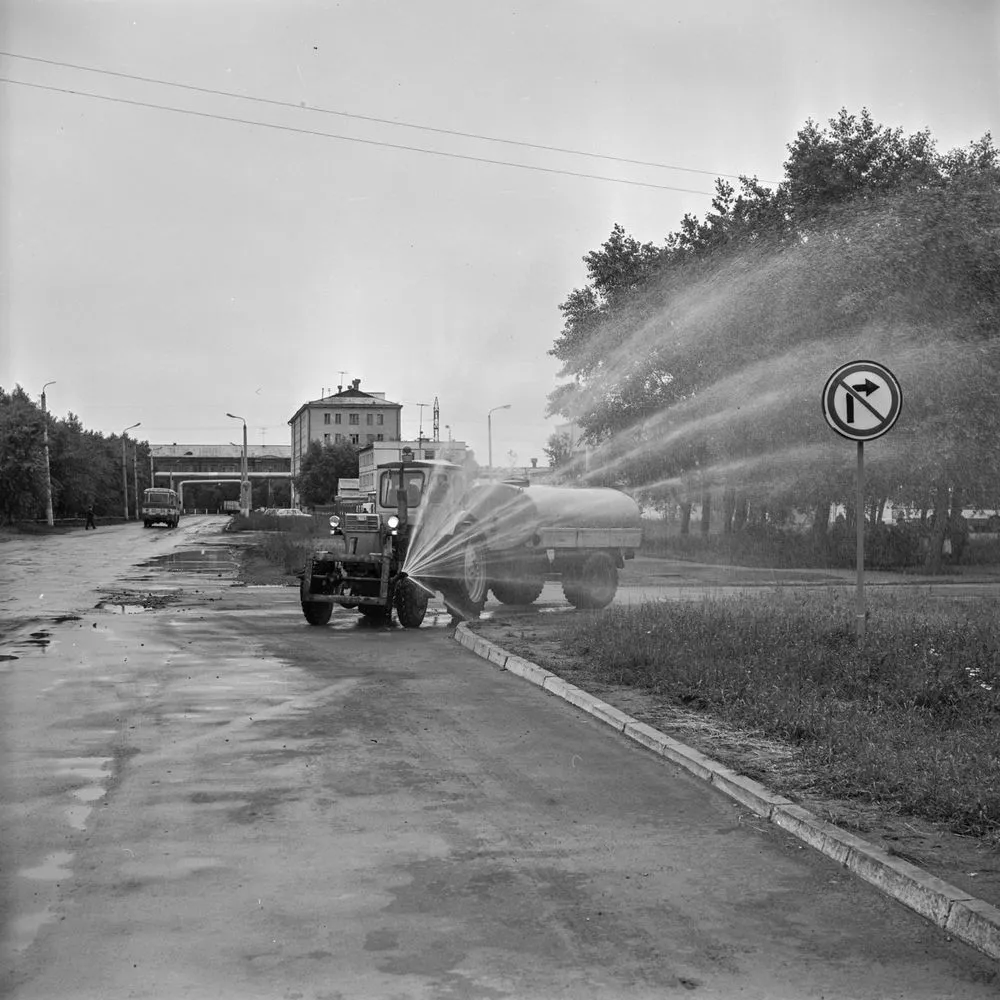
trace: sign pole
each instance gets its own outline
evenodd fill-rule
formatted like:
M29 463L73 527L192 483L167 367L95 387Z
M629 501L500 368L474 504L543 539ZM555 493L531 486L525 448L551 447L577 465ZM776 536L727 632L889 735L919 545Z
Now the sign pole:
M864 587L864 539L865 519L864 464L864 445L862 441L857 441L857 486L856 517L857 539L856 548L857 570L856 605L856 630L859 646L863 643L865 635L866 613Z
M902 390L894 375L884 365L860 359L841 366L828 379L822 394L822 409L828 425L838 434L857 443L856 552L857 567L856 630L859 647L863 644L866 626L866 614L864 588L864 551L865 507L863 442L883 436L895 423L901 410Z

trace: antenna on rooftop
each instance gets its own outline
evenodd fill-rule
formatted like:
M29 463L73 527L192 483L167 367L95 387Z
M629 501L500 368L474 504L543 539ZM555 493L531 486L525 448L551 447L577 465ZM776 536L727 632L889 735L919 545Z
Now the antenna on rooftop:
M434 396L433 413L433 440L436 442L440 441L440 411L438 397Z

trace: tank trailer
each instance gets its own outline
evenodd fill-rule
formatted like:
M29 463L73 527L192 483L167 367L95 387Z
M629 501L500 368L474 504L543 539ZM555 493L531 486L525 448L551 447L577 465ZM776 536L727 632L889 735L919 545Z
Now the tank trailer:
M535 486L516 481L468 484L464 468L449 462L411 459L405 449L402 461L379 465L372 512L346 512L330 517L331 535L308 559L302 575L300 593L303 614L310 625L326 625L334 604L356 609L366 617L388 621L394 608L401 626L415 629L423 622L431 592L439 592L454 618L477 619L490 590L499 602L512 605L531 604L541 593L547 579L561 579L564 598L576 608L601 609L612 602L618 586L618 572L642 542L639 508L629 496L614 489Z

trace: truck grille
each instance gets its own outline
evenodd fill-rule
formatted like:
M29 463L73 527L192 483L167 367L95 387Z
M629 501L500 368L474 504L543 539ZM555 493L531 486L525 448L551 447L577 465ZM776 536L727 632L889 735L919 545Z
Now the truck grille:
M344 514L344 523L343 530L347 532L354 531L378 531L380 520L379 515L375 514L351 513Z

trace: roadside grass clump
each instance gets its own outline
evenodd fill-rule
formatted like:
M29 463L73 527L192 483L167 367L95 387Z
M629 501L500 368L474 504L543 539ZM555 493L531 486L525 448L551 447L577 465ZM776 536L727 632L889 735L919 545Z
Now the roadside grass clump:
M764 595L614 607L583 622L566 640L570 654L588 659L601 682L635 687L746 729L798 746L814 768L814 791L843 798L858 798L946 824L955 832L1000 839L1000 626L993 602L933 598L923 591L896 595L877 593L870 597L866 639L860 648L855 634L853 596L839 591L788 591Z
M286 575L295 575L304 569L307 557L312 550L312 535L304 532L286 532L263 533L255 550L272 565L281 567Z
M235 514L227 531L256 531L254 544L246 548L243 560L245 564L255 559L263 559L269 564L279 568L288 576L296 575L304 569L308 554L313 550L317 538L329 536L329 528L325 519L278 517L257 512L251 512L248 518Z

